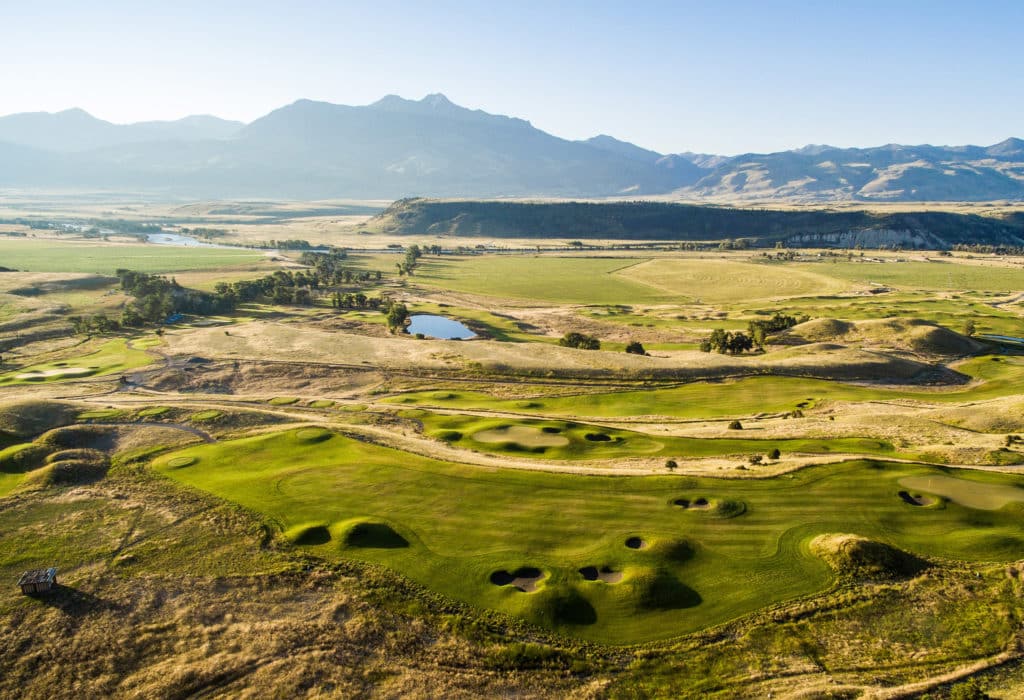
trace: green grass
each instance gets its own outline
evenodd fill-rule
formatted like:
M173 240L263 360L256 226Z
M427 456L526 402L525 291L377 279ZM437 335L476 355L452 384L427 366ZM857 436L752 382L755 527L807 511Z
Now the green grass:
M75 272L111 274L120 267L148 273L165 273L190 270L209 269L258 261L264 257L259 251L184 247L138 244L111 244L96 242L75 242L51 240L32 240L20 241L0 239L0 258L5 266L23 271L42 272Z
M221 417L223 413L217 410L211 409L197 412L188 417L190 421L197 422L205 422L215 420Z
M493 296L559 302L592 303L624 303L670 301L676 298L671 293L630 280L627 276L614 274L618 269L638 263L637 258L567 258L537 257L525 259L521 256L482 256L461 259L430 260L418 267L413 282L458 291Z
M268 400L268 404L275 406L286 406L295 404L300 400L295 397L275 397Z
M983 266L951 262L915 262L860 263L848 262L786 265L784 269L794 269L862 283L872 282L902 288L936 290L968 290L1007 293L1020 290L1024 276L1018 268L997 266Z
M327 528L309 536L320 544L302 545L311 553L330 559L351 558L382 563L437 591L478 606L500 610L578 636L608 642L635 642L678 635L740 616L771 604L823 590L835 574L807 548L811 538L824 533L850 533L887 543L919 555L975 561L1015 561L1024 545L1021 505L986 512L947 502L927 509L906 504L898 495L901 478L960 474L954 470L861 461L811 469L767 480L721 480L684 477L604 477L507 470L494 471L440 462L336 435L313 442L293 430L181 450L154 460L154 467L171 478L254 509L294 537L311 524ZM536 566L543 576L534 594L491 583L492 573ZM361 523L383 538L381 524L395 534L389 546L374 546L373 538L355 545L346 534ZM609 567L624 574L621 583L586 582L577 570L587 566ZM1022 488L1024 479L1000 474L973 473L966 477L981 483ZM703 510L676 508L673 501L704 498L713 506ZM624 545L629 537L641 537L650 546L634 550ZM196 457L191 467L171 468L170 459Z
M384 399L386 403L408 406L487 410L518 413L615 418L629 416L668 416L682 418L712 418L739 417L812 408L828 401L871 401L908 399L937 404L981 400L1016 394L1024 381L1024 358L983 356L966 361L957 366L957 370L983 382L975 386L958 386L936 390L908 388L895 389L795 377L754 377L716 382L697 382L673 388L520 399L499 399L480 392L450 391L411 392Z
M864 438L802 439L782 439L762 440L750 438L707 439L648 435L636 432L555 420L520 420L439 414L422 411L405 411L401 415L421 421L427 435L460 447L494 453L557 460L585 459L598 460L640 456L691 457L734 456L740 459L752 454L764 454L775 448L788 455L795 453L827 454L838 453L886 456L896 456L893 446L887 442Z
M101 376L124 371L147 365L154 359L141 350L127 347L125 339L113 339L99 345L95 351L87 354L57 361L26 366L0 375L0 386L36 384L93 376Z

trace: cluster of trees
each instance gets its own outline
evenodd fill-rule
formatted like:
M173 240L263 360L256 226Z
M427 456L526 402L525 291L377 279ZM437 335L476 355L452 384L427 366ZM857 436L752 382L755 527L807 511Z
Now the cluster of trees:
M991 245L968 243L961 243L953 246L953 250L961 252L967 252L979 254L991 254L1003 256L1024 256L1024 246L1006 245Z
M169 279L163 277L125 269L118 269L115 274L119 278L122 289L134 299L123 307L120 324L131 328L151 323L159 323L176 313L187 313L206 315L233 311L237 300L229 296L208 293L181 287L173 277Z
M734 332L721 329L715 329L710 336L701 343L700 348L703 352L715 352L734 355L751 350L755 347L762 350L768 336L788 329L808 321L809 317L805 315L797 317L776 312L768 319L757 319L749 321L747 332L738 331Z
M406 249L403 261L396 263L399 276L407 275L412 276L423 254L423 250L417 245L413 244Z
M597 338L576 332L568 332L557 342L560 346L580 349L593 350L600 349L600 342Z
M748 324L748 330L754 343L757 347L762 348L768 335L775 334L793 327L809 320L809 316L805 315L796 317L775 312L771 318L766 320L751 320Z
M69 318L75 333L84 335L103 334L115 332L121 328L120 322L103 314L95 314L89 317L77 316L73 316Z
M183 235L188 235L197 238L210 239L221 238L225 236L229 233L226 229L212 228L204 227L190 228L182 227L180 230Z
M753 349L754 343L752 337L743 332L734 332L721 329L715 329L710 336L701 343L700 348L704 353L713 351L723 354L735 355Z

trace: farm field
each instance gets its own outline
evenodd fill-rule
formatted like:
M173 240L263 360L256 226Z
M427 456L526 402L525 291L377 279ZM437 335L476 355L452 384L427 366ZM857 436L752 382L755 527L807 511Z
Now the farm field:
M45 240L0 240L0 264L9 268L33 272L75 272L109 274L120 268L152 273L161 273L214 268L259 261L263 256L262 252L239 249L187 248L149 244L101 244L73 241Z
M759 251L530 250L515 254L424 252L411 274L395 269L402 252L339 253L327 263L298 254L60 241L49 255L42 241L0 241L0 265L24 271L0 274L0 574L57 563L64 587L55 606L0 590L0 616L16 616L34 629L61 630L68 610L79 616L76 641L100 650L82 693L109 695L102 664L137 668L129 686L157 695L190 685L172 672L134 666L154 653L169 668L204 668L200 688L226 668L239 680L283 655L308 678L340 673L315 648L342 648L366 687L382 687L360 650L384 643L397 663L428 669L455 696L449 667L463 668L477 690L511 682L524 696L532 678L563 695L759 697L840 685L853 696L922 682L939 691L955 679L1004 668L1007 688L1024 688L1024 657L1016 653L1024 582L1024 415L1020 396L1024 364L1019 348L982 338L983 332L1024 338L1024 269L1016 258L879 254L862 263L825 251L770 261ZM464 322L478 337L461 341L416 337L388 324L394 306ZM148 297L105 276L122 267L175 277L167 298ZM715 330L740 335L768 322L783 324L738 354L699 351ZM438 641L429 653L402 648L395 629ZM157 320L137 325L114 323L130 305ZM593 338L600 349L566 347L570 332ZM194 306L171 317L175 295L188 293ZM310 284L333 264L346 273ZM257 622L274 625L272 651ZM250 221L245 236L259 241L261 223ZM218 661L199 664L200 647ZM230 292L234 305L213 303Z

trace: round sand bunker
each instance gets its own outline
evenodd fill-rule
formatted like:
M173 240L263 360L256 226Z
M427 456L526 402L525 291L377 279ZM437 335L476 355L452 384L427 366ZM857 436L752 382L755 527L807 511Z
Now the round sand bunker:
M619 583L623 577L623 572L614 570L607 566L598 567L596 566L586 566L578 570L586 581L600 581L611 584Z
M522 567L510 573L506 570L501 570L493 572L490 577L490 581L493 585L500 586L511 586L525 593L534 592L537 587L537 583L544 578L544 573L540 569L533 567Z
M625 544L626 547L632 549L644 549L649 545L646 541L639 537L633 536L626 539Z
M903 501L909 505L921 507L933 505L937 503L937 499L921 494L913 494L907 491L900 491L898 494Z

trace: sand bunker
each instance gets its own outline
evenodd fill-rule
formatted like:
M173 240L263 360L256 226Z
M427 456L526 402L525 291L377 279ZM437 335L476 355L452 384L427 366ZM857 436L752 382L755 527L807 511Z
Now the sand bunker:
M936 499L919 494L912 494L907 491L900 491L898 494L901 499L907 504L915 506L927 506L934 505L937 501Z
M87 376L93 373L94 369L78 367L52 369L43 371L31 372L16 375L16 379L21 380L43 380L55 377L72 377Z
M692 500L684 498L675 499L673 502L674 505L683 509L692 510L692 509L701 510L701 509L706 510L711 508L711 505L706 498L700 497Z
M569 444L569 439L562 435L553 434L540 429L528 426L507 426L481 431L472 435L473 439L482 443L502 443L513 442L528 447L561 447Z
M619 583L623 577L623 572L613 570L607 566L598 567L596 566L586 566L578 570L586 581L601 581L611 584Z
M996 510L1012 502L1024 502L1024 490L1011 485L1002 485L938 475L939 476L913 476L900 479L899 484L909 489L925 491L948 499L960 505L981 510Z
M625 547L633 549L644 549L649 545L646 541L639 537L633 536L635 537L629 537L625 542Z
M493 585L500 586L512 586L525 593L534 592L537 588L537 583L544 578L544 574L540 569L533 567L522 567L511 573L505 570L496 571L490 575L490 581Z

